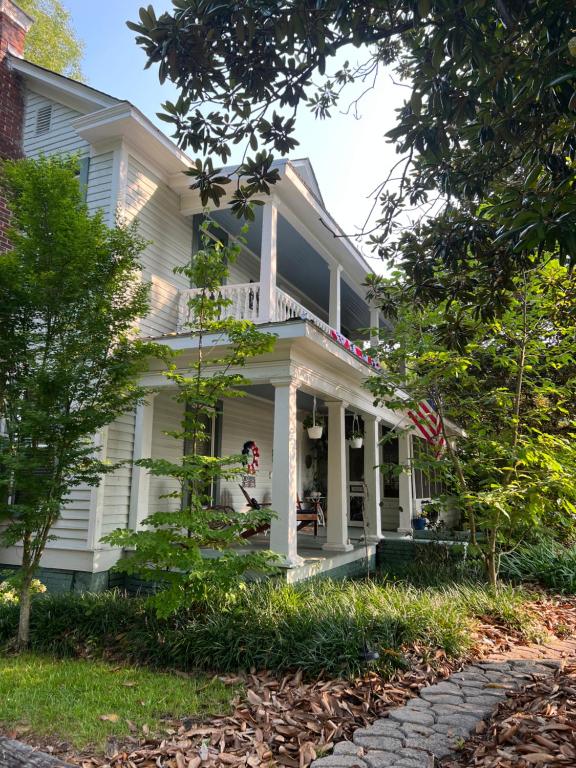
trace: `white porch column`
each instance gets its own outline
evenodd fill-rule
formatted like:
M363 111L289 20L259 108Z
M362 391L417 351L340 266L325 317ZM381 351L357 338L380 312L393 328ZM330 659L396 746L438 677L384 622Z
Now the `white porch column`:
M364 423L364 476L367 492L367 497L364 509L368 542L376 543L382 538L380 502L381 498L380 444L379 439L379 418L372 415L364 415L363 419Z
M378 308L370 306L370 322L371 332L370 341L371 345L376 345L379 341L380 315L380 311Z
M146 401L138 405L136 409L133 456L134 463L140 459L151 458L152 452L153 419L154 413L154 400L157 395L156 391L146 394ZM133 464L132 471L129 517L129 529L138 530L141 526L142 520L149 515L149 500L150 474L146 468Z
M342 552L353 550L348 538L348 518L347 509L348 505L345 430L345 410L347 403L338 401L326 402L328 409L328 449L327 510L326 543L322 546L326 550Z
M300 565L303 561L297 552L297 416L296 399L297 387L292 379L271 382L275 388L273 445L272 498L272 509L277 516L271 521L270 549L284 559L282 565L289 568Z
M398 436L399 452L399 464L403 468L399 478L399 526L397 530L402 533L411 534L412 530L413 505L412 482L413 463L412 462L412 437L410 433L404 432Z
M330 273L329 300L329 325L339 333L341 330L341 275L342 269L341 265L332 265L329 267Z
M261 241L260 270L260 290L259 313L260 322L271 322L275 320L275 300L277 276L277 208L274 202L269 202L264 205L263 210Z

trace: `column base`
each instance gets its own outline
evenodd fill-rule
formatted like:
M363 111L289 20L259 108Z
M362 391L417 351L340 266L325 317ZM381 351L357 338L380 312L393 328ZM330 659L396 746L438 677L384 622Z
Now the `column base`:
M281 556L281 558L277 564L279 568L290 569L302 566L305 562L303 558L299 555L295 555L290 557L286 556Z
M407 529L399 528L395 531L399 534L412 537L413 535L413 529L411 528Z
M377 544L384 538L383 535L367 535L366 538L367 543L376 544Z
M337 552L348 552L353 550L354 546L349 543L331 543L327 542L322 545L322 549L326 551Z

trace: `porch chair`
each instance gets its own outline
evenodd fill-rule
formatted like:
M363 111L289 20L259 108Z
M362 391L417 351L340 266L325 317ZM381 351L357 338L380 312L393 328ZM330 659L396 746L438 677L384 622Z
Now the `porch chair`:
M314 510L303 510L301 499L297 496L297 531L299 531L310 523L312 522L314 526L314 536L317 536L319 516ZM239 485L248 505L251 509L258 510L266 506L271 506L271 502L258 502L255 498L251 497L243 486Z

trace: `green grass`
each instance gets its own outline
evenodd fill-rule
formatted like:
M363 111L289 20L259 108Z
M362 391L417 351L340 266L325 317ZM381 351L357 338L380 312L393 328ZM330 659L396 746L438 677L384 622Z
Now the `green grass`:
M321 580L292 585L264 582L239 592L236 601L195 606L169 620L159 620L142 597L129 599L120 593L44 596L34 601L30 641L34 650L65 656L108 656L163 668L233 672L255 668L281 673L300 668L308 675L353 676L364 671L365 643L380 653L380 660L373 666L385 674L406 664L405 650L416 643L422 656L432 659L440 647L452 658L463 658L471 648L475 618L489 616L529 637L533 628L525 605L530 596L523 590L503 585L496 593L481 583L465 581L418 587L406 582L381 579L374 581L339 581ZM0 608L0 646L14 635L17 625L17 611L13 606Z
M40 737L46 736L67 741L79 750L90 745L102 751L109 737L121 739L130 734L130 723L142 734L142 726L147 725L152 733L157 732L164 717L195 717L211 713L224 714L230 710L234 689L217 680L198 675L189 678L132 667L120 667L97 661L50 658L31 653L0 658L0 727L3 731L23 728Z

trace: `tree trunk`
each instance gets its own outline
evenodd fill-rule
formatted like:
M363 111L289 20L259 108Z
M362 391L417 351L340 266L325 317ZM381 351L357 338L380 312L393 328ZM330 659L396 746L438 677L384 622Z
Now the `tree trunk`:
M485 562L488 580L491 587L496 588L497 586L497 579L498 575L497 570L496 530L492 529L487 530L488 548L485 554Z
M30 618L31 606L31 591L32 573L28 571L24 573L22 584L19 596L19 623L17 641L17 648L22 650L28 647L29 641Z
M20 742L0 737L0 768L72 768L71 765L49 755L40 752L36 752L33 748Z

